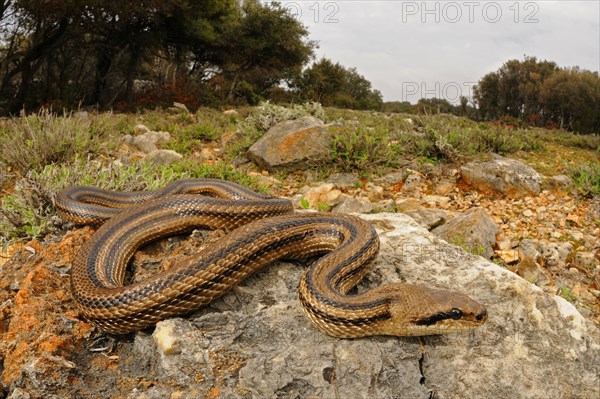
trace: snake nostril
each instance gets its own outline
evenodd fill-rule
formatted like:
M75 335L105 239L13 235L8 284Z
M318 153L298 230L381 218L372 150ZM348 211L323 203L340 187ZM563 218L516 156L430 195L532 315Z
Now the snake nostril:
M476 316L476 320L480 321L484 319L487 315L487 310L484 309L479 313Z

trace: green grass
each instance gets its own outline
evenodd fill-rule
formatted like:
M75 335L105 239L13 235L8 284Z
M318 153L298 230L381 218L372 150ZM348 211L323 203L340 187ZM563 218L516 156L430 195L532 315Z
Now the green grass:
M596 161L579 165L572 169L571 168L570 174L573 180L575 186L582 195L588 197L595 196L600 196L600 162Z
M385 173L405 160L428 164L460 163L471 158L484 157L489 153L510 154L519 153L534 159L543 155L545 162L558 159L552 154L561 150L576 154L562 160L561 173L569 173L580 193L585 196L600 195L600 137L576 135L560 130L553 131L476 122L450 115L410 115L322 108L319 104L310 103L284 107L264 102L260 107L240 109L238 115L226 115L215 109L201 109L194 113L171 113L164 111L152 111L135 114L78 114L57 115L47 111L4 121L0 126L0 167L8 171L0 183L12 190L1 197L2 209L0 215L1 241L22 238L40 237L60 227L61 223L54 218L52 199L56 192L68 185L92 185L113 190L141 190L159 188L176 179L190 177L214 177L233 181L264 191L253 178L226 163L242 155L270 128L278 122L311 115L330 123L334 135L328 159L313 163L315 179L323 179L335 171L351 172L365 178ZM143 124L152 130L170 132L172 140L164 147L184 154L184 160L167 166L159 166L138 162L114 162L124 134L132 134L136 124ZM188 161L206 145L219 146L223 134L239 131L223 149L224 161L209 165Z
M117 148L113 140L109 140L110 135L124 126L123 121L119 118L109 113L97 115L67 114L60 116L43 109L40 113L11 119L5 124L0 127L0 161L11 167L19 173L25 173L30 170L40 170L46 165L59 162L71 162L77 155L106 153Z
M108 163L88 162L78 158L70 164L50 164L38 171L31 171L15 185L15 192L1 197L2 209L0 213L0 244L5 244L12 240L38 238L59 228L64 223L55 217L53 198L61 189L73 185L88 185L111 190L126 191L158 189L177 179L188 178L217 178L239 183L260 192L265 192L267 187L259 186L256 179L223 163L216 163L212 165L191 162L185 160L168 165L157 165L140 162L125 164L117 162Z

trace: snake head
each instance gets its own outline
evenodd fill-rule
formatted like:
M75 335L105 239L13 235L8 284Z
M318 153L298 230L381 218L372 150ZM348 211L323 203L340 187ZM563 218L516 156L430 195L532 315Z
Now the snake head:
M465 332L483 325L488 317L486 308L471 298L459 292L403 284L397 287L395 299L391 301L389 308L391 317L389 321L389 335L409 335L418 336Z

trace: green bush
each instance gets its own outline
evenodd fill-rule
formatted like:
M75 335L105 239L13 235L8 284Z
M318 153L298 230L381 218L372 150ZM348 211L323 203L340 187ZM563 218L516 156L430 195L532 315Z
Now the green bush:
M102 140L108 137L109 133L113 131L119 120L110 113L96 116L79 113L59 116L47 110L42 110L37 114L11 119L0 129L0 160L20 173L24 173L31 169L39 171L46 165L59 162L71 162L78 154L99 153L106 150L103 146Z
M391 166L396 160L396 155L391 147L388 133L386 130L379 128L345 126L338 129L334 136L330 155L331 161L335 167L343 171L363 171L381 166Z
M574 183L578 190L582 195L590 197L595 195L600 197L600 162L589 162L589 163L578 166L571 170L570 173Z

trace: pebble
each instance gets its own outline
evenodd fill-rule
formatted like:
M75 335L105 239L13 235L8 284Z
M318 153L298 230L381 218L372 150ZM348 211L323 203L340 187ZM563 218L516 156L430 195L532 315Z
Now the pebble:
M523 210L523 215L526 217L531 217L533 216L533 212L531 210L527 209L524 212Z
M582 232L576 231L572 231L571 234L572 238L577 241L582 241L584 237L584 234Z
M181 353L181 349L179 346L179 342L174 330L173 326L165 323L158 323L153 334L153 337L156 343L157 347L163 354L168 355L173 355Z

